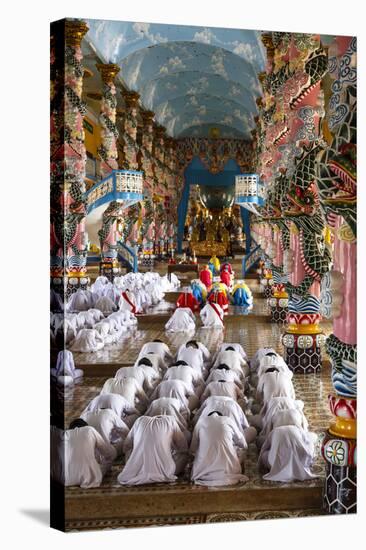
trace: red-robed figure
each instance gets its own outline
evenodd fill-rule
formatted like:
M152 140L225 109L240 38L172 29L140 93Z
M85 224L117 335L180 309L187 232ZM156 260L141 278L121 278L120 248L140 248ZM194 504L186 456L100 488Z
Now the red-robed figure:
M220 281L225 284L229 289L231 285L231 275L228 270L223 270L220 275Z
M211 292L209 294L207 299L209 303L216 303L221 307L225 315L228 311L228 305L227 290L225 286L221 283L215 283L212 288Z
M181 307L186 308L190 308L193 313L199 310L199 303L198 301L192 293L191 289L184 289L184 290L179 296L176 304L178 308Z
M212 273L208 266L209 265L205 265L203 269L200 272L199 277L202 283L206 286L206 287L208 291L211 287L212 283Z

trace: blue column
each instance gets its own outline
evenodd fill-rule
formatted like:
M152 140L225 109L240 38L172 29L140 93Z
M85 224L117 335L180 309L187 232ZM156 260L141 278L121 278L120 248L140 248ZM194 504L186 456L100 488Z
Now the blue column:
M177 241L177 247L178 253L182 253L182 244L184 233L184 229L187 212L189 197L190 190L190 186L186 179L185 180L181 199L178 206L178 218Z
M251 247L251 243L250 222L250 213L246 208L240 207L242 221L246 239L245 244L245 252L247 255L250 251Z

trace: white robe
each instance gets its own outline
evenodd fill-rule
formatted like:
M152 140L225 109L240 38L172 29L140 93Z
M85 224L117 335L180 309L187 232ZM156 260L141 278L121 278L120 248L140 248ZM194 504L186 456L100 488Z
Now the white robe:
M316 434L306 431L295 426L280 426L271 431L264 442L259 456L258 463L261 470L269 470L262 478L266 480L285 482L291 482L297 480L302 481L316 477L311 471L311 466L315 456L315 443L317 438Z
M206 346L202 343L201 342L197 342L197 344L199 348L202 353L202 357L204 362L207 363L209 363L211 358L211 355L209 351ZM178 349L177 353L177 357L184 349L193 349L191 348L186 348L186 344L182 344Z
M154 368L146 365L140 365L142 366L123 367L118 370L115 374L115 379L127 378L131 377L136 379L144 390L145 392L149 392L153 390L160 377Z
M252 371L256 371L259 367L260 361L267 353L278 353L273 348L269 348L265 347L263 348L259 348L252 358L251 359L250 363L251 369Z
M63 463L62 469L55 463L56 470L63 473L61 480L56 474L55 478L66 486L79 486L82 488L99 487L103 478L103 473L111 464L116 457L116 451L113 446L105 442L101 435L91 426L80 427L72 430L58 431L59 440L51 439L51 446L56 446L56 449L51 450L52 454L57 455L59 460Z
M180 400L183 406L192 410L197 406L199 402L192 388L180 380L165 380L160 383L155 389L151 397L152 401L158 398L163 397L171 397L176 398Z
M187 425L190 415L190 411L183 405L179 399L166 397L162 397L152 401L144 416L159 416L164 415L173 416L176 418L178 425L181 430L185 435L188 442L189 442L191 438L191 434L187 427Z
M200 408L195 414L193 422L196 424L200 421L201 417L206 417L211 412L215 410L222 413L225 416L229 417L234 420L238 429L243 432L249 427L248 421L242 409L236 401L229 397L223 396L209 396L202 404Z
M140 352L139 357L140 358L144 356L149 353L153 353L159 355L164 363L173 361L173 357L168 346L163 342L148 342L143 345Z
M257 395L260 396L261 395L264 403L268 402L272 397L288 397L295 399L296 397L294 388L292 382L291 377L288 373L276 372L270 372L262 375L259 380L257 388ZM288 372L292 375L291 371Z
M142 359L145 358L149 360L152 364L152 368L158 373L162 370L166 370L167 366L163 359L158 354L149 352L150 353L141 353L141 351L136 361L134 366L138 366L138 362Z
M137 485L149 483L172 482L177 479L176 473L180 473L184 466L184 461L187 450L187 441L174 416L156 416L152 417L144 416L137 419L124 444L124 450L128 459L122 471L118 476L119 483L126 485Z
M240 354L239 352L235 351L227 350L229 351L223 351L219 352L215 360L213 367L215 367L221 364L225 364L231 369L236 371L239 375L243 376L247 376L249 373L249 368L246 362Z
M72 351L85 352L94 352L99 350L104 347L104 341L100 334L96 330L92 329L81 329L77 335L70 348Z
M239 375L236 371L231 369L229 370L213 368L210 372L208 377L206 380L206 385L213 381L217 381L221 379L225 380L229 382L233 382L237 385L239 389L243 390L243 385L241 379Z
M94 399L92 399L86 407L82 413L82 415L91 412L95 412L101 409L110 409L120 418L125 421L127 421L127 417L131 415L137 415L138 413L137 409L124 397L116 393L105 393L97 395Z
M211 396L226 396L231 398L237 401L243 398L243 393L234 382L227 381L227 382L212 381L206 385L206 387L202 395L201 402Z
M67 304L67 311L73 312L86 311L93 306L90 296L86 291L79 288L76 292L71 295L69 300Z
M56 378L59 383L67 385L74 382L74 380L80 379L83 375L83 370L75 368L74 360L73 355L71 351L65 349L60 351L57 356L56 368L51 369L51 375Z
M201 320L204 326L204 327L219 328L224 328L223 318L224 320L224 312L222 308L216 303L213 307L211 303L207 303L202 309L200 313ZM216 307L216 312L215 310Z
M237 343L232 343L224 342L219 346L216 356L215 354L215 360L217 356L221 351L225 351L227 347L233 347L235 351L239 353L244 360L247 361L247 355L243 348L241 344Z
M126 311L130 312L134 314L139 312L136 302L136 300L135 295L131 292L127 290L121 294L118 305L120 311Z
M189 347L184 347L178 351L177 360L182 360L184 361L195 370L200 373L201 373L205 370L204 366L204 362L202 350L200 349Z
M141 412L145 409L148 402L148 399L142 387L135 378L123 378L121 379L111 378L106 380L100 393L102 394L107 393L116 393L126 398L129 403L137 408Z
M281 372L291 372L286 363L282 357L278 355L274 356L266 356L261 359L257 372L258 378L269 368L273 368L273 367L277 368Z
M103 297L99 298L95 305L95 308L100 310L104 315L108 315L112 313L116 310L116 307L113 301L109 298L105 296L101 296Z
M236 447L243 449L247 448L247 444L243 435L238 429L233 420L227 417L214 415L203 419L198 423L194 430L190 449L195 455L192 469L191 478L195 484L210 486L218 486L235 484L249 479L242 472L241 466Z
M303 413L304 404L303 401L287 397L272 397L269 401L265 403L261 410L262 422L262 430L260 434L262 436L266 436L270 431L272 424L272 418L277 412L285 410L293 409L297 409L303 415L304 419L304 426L307 422L305 416Z
M164 380L180 380L186 383L194 392L194 387L196 384L203 383L202 376L190 366L181 365L179 366L175 366L169 367L166 371L164 375Z
M195 332L195 317L190 308L177 308L171 317L168 321L165 326L165 330L169 332Z
M116 448L118 454L122 453L123 442L129 431L128 427L122 419L112 409L100 409L96 411L83 413L81 417L90 426L96 429L98 433L102 436L105 442L112 445Z

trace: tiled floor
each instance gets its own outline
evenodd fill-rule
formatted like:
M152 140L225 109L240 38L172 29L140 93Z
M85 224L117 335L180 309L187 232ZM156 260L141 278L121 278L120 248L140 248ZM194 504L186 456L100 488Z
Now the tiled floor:
M225 329L211 330L200 327L196 329L195 337L206 345L214 353L221 341L240 342L246 350L249 357L253 355L257 349L263 346L273 346L278 352L283 353L281 342L282 326L272 323L263 317L266 312L266 301L258 296L259 286L257 280L247 280L255 295L255 306L249 314L244 314L237 308L231 307L229 314L225 319ZM83 365L99 363L134 363L143 343L159 338L167 343L172 351L176 351L180 344L188 340L187 335L181 333L169 334L164 331L165 321L161 321L157 312L155 319L141 324L129 332L115 345L106 347L98 353L75 353L76 362ZM319 375L294 375L294 382L297 398L305 401L305 413L309 422L309 429L317 433L320 442L323 433L329 425L331 418L326 398L331 390L330 371L326 366ZM127 488L118 485L117 476L123 466L121 460L114 465L100 488L85 490L75 487L67 489L67 495L97 494L138 493L145 490L152 491L179 491L208 491L205 487L195 486L188 482L189 477L174 484ZM257 451L255 445L250 445L245 465L245 472L249 479L247 483L235 486L235 490L242 491L272 487L319 487L323 485L324 469L324 462L318 454L313 470L319 477L314 480L300 483L280 484L263 480L257 470ZM65 405L66 425L73 418L77 417L89 401L100 391L104 378L86 378L66 396ZM326 334L331 333L331 323L323 323L323 329ZM216 491L213 487L209 491Z

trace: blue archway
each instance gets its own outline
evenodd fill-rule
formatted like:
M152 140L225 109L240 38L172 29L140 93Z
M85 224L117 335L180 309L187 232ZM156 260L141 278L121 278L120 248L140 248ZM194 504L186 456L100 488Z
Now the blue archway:
M222 171L216 174L211 174L198 157L194 157L184 171L184 185L181 199L178 208L178 219L177 246L178 252L182 253L182 245L184 233L184 227L187 213L190 190L190 185L196 185L218 187L225 187L235 185L235 176L242 173L238 164L234 159L229 159L226 163ZM246 236L246 254L250 249L250 232L249 211L241 207L241 215Z

